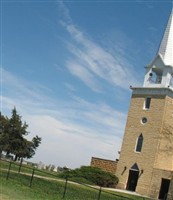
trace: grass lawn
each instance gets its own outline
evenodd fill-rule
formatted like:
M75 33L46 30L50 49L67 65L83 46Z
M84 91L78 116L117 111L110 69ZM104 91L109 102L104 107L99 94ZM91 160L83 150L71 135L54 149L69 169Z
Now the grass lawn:
M52 171L47 172L46 170L40 170L36 169L34 174L37 175L47 177L53 177L51 178L55 177L55 179L58 175L58 173L56 172L50 172ZM34 167L24 164L23 164L20 170L21 173L27 173L32 174L33 168ZM0 160L0 168L5 169L7 170L9 167L9 162L7 161ZM11 170L14 171L18 172L19 171L20 163L12 162L11 166Z
M33 184L31 188L29 186L30 177L24 175L20 175L13 173L11 173L9 178L7 182L5 175L6 175L3 171L1 174L1 188L0 192L3 198L1 198L2 200L6 199L13 200L50 200L57 199L57 200L61 199L61 197L63 193L63 184L61 183L56 184L55 182L51 181L44 180L36 178L34 179Z
M49 180L41 178L34 177L32 185L32 187L29 187L29 182L30 184L31 177L27 175L10 172L9 178L10 179L6 180L7 171L3 171L5 166L7 170L8 168L9 167L5 165L0 161L1 166L0 171L0 200L58 200L62 199L64 191L64 187L65 183L64 181L57 181ZM98 199L99 191L93 188L91 188L84 186L76 184L68 183L65 198L67 200L96 200ZM111 191L111 193L102 191L100 198L100 200L126 200L128 199L124 197L127 197L132 200L148 200L143 198L126 194L119 193L115 193ZM16 167L16 172L18 172L18 170ZM14 167L12 171L15 171Z

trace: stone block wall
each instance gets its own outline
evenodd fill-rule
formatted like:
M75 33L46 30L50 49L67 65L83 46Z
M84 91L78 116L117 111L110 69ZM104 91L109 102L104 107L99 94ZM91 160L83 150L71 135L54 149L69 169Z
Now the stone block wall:
M139 170L139 176L136 189L135 190L138 194L146 195L153 198L158 198L161 186L162 179L171 179L171 171L173 171L173 116L173 98L166 95L156 95L152 94L148 95L144 94L132 94L131 102L126 125L125 133L122 146L119 160L117 168L116 173L119 179L119 182L117 188L123 189L127 188L128 179L130 170L135 162L138 166ZM143 135L144 139L141 152L136 152L135 150L137 138L141 134ZM143 106L147 96L151 97L151 102L150 109L146 110ZM145 116L148 120L146 124L141 123L141 119Z
M109 172L113 174L115 174L117 166L118 161L109 160L100 158L92 157L90 166L95 167L97 167L107 172Z
M165 107L165 96L157 95L141 95L133 94L132 97L126 125L125 133L122 146L119 160L116 173L119 179L119 183L117 187L121 189L126 189L129 175L129 171L136 162L139 168L139 172L141 175L138 181L136 192L141 193L141 189L145 195L149 195L150 183L153 169L158 148L160 139L160 132L162 124ZM135 150L137 138L142 134L144 138L144 140L141 152L136 152ZM150 109L146 110L143 105L146 97L152 96ZM148 120L146 124L141 123L141 119L145 116Z

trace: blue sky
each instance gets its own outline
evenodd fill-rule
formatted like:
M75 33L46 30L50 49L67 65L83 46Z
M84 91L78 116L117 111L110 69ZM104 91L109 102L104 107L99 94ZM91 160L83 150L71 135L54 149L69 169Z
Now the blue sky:
M144 67L152 61L157 51L172 7L171 1L127 1L43 1L7 1L1 1L1 110L4 115L10 116L11 109L15 106L22 117L29 125L29 138L37 134L42 137L42 143L32 161L37 162L41 161L47 164L52 164L74 168L83 165L89 165L92 156L115 160L121 147L131 94L130 85L137 86L142 86L145 72Z

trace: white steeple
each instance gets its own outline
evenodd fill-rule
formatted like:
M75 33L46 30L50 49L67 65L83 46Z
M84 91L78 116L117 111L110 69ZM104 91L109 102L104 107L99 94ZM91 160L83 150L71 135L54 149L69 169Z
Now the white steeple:
M173 90L173 44L173 10L172 10L164 33L161 41L160 46L156 55L152 63L149 64L146 68L146 73L143 86L146 87L159 88L166 88L168 87Z
M166 29L161 42L160 47L157 54L161 54L160 55L162 58L165 65L169 65L173 67L173 11L172 9L171 15L170 15Z

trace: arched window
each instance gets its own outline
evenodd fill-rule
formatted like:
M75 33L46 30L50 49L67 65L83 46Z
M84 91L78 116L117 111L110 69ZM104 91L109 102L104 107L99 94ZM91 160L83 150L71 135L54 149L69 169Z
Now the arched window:
M143 136L141 133L137 139L135 152L136 151L137 152L141 152L142 148L143 140Z

